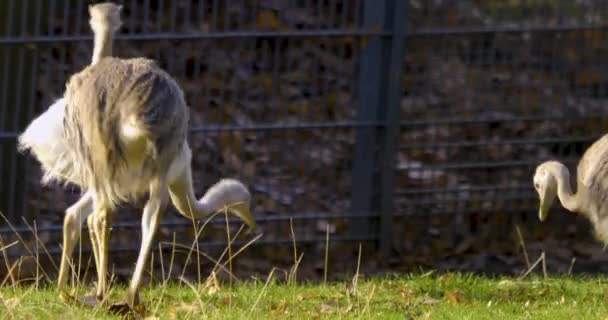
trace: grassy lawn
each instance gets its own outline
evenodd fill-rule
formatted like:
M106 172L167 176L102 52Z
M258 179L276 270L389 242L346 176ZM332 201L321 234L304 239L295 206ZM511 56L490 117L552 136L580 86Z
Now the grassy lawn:
M438 275L428 273L422 274L364 278L359 278L357 282L323 284L303 283L296 285L289 285L282 281L250 280L233 284L232 288L226 283L209 282L205 284L169 284L165 286L145 287L142 293L148 311L144 318L153 319L422 319L608 319L608 314L606 289L608 285L608 277L550 277L546 279L533 276L520 280L505 277L493 278L472 275L451 273ZM105 308L67 305L61 302L52 287L36 289L32 286L2 288L1 293L0 314L2 319L115 319L119 317L108 313ZM124 291L124 287L115 286L111 295L111 300L116 301Z

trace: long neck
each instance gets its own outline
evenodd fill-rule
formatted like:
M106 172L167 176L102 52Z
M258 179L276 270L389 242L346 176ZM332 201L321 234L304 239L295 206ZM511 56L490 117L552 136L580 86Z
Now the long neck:
M96 30L94 36L94 45L92 61L92 65L98 63L103 57L107 57L112 55L113 43L113 35L109 28L103 28L100 30Z
M209 191L202 199L198 200L195 197L192 183L192 179L190 170L186 170L179 180L170 185L170 195L173 203L182 215L186 216L192 219L198 219L209 215L221 209L226 204L222 196Z
M578 199L576 194L573 194L570 182L570 175L568 169L564 166L560 164L559 166L551 166L549 170L551 174L555 179L557 183L557 195L563 207L573 212L577 211L578 207Z

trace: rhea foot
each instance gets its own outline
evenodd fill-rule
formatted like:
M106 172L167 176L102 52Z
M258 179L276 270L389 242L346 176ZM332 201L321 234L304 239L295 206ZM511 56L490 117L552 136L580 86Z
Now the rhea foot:
M94 295L84 295L78 297L78 300L83 304L90 307L94 307L101 303L104 300Z
M69 293L64 290L61 290L59 296L62 301L67 304L80 305L90 307L95 307L102 302L103 299L95 295L91 294L76 297Z
M132 297L128 296L122 300L113 304L109 308L109 312L125 316L135 316L136 318L140 316L144 316L146 311L145 305L141 304L139 298L137 294Z

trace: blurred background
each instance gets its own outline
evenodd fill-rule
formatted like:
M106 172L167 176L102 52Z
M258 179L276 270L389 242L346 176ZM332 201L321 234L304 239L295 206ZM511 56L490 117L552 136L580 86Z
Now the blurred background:
M287 271L302 254L298 277L313 279L323 276L326 244L329 243L328 276L336 279L354 273L361 244L361 269L368 273L425 269L469 271L487 273L516 273L527 269L526 259L535 261L544 251L548 272L608 272L608 254L593 239L589 223L555 205L546 223L537 219L538 198L531 184L535 166L548 158L562 160L573 173L583 150L608 129L608 31L608 2L597 0L224 0L119 0L124 24L116 39L113 55L123 57L143 56L155 59L181 84L191 108L190 140L195 188L198 196L221 177L240 177L253 192L253 212L259 226L249 234L239 233L231 247L236 251L259 234L264 234L232 261L237 276L266 275L273 266ZM100 1L68 0L3 0L0 6L0 209L5 217L0 223L1 243L18 242L0 254L18 267L22 277L35 272L37 260L52 275L59 260L63 212L81 192L73 186L40 185L41 169L31 156L16 152L16 136L63 92L67 78L91 62L92 42L87 5ZM173 251L176 275L210 269L227 246L227 222L233 239L242 225L220 214L206 226L198 240L201 255L187 261L187 248L197 241L192 222L180 217L172 207L165 216L155 244L151 270L166 266ZM111 263L117 276L130 276L140 242L140 219L143 201L119 208L111 234ZM86 232L78 251L90 266L89 241ZM11 264L0 264L0 274L4 274Z

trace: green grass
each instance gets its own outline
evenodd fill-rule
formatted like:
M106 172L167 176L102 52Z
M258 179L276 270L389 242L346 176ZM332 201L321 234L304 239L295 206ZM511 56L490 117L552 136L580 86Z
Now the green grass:
M534 276L521 280L504 277L496 278L450 273L440 275L424 274L379 277L359 279L357 283L347 282L324 284L303 283L296 285L289 285L282 281L251 280L235 283L231 289L228 284L169 284L163 287L144 287L142 293L143 301L146 305L148 319L493 319L608 319L607 296L608 277L550 277L546 279ZM117 319L103 308L91 308L63 304L58 298L53 288L43 288L36 290L32 285L1 288L0 319ZM115 302L124 291L124 287L115 286L110 299Z

